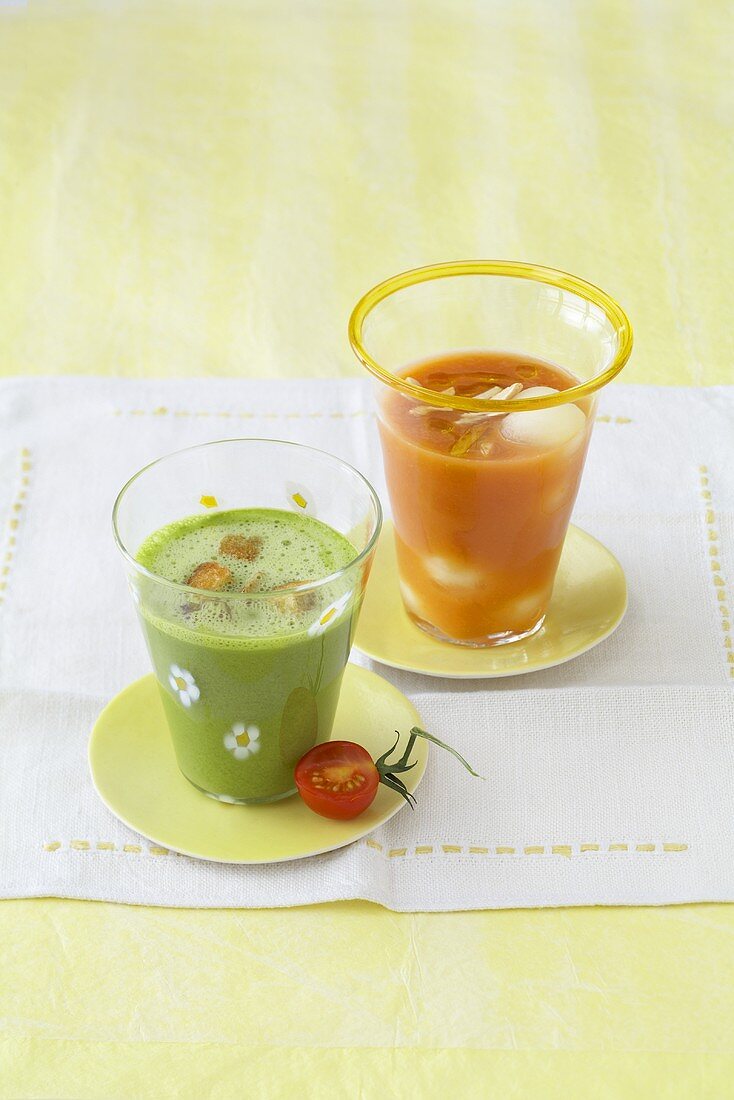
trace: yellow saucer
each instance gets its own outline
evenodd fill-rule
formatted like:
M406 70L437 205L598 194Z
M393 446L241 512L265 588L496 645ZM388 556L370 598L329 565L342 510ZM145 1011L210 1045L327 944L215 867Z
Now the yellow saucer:
M609 636L619 624L627 608L627 590L623 569L609 550L587 533L573 526L569 527L546 620L540 631L526 640L484 649L478 649L438 642L413 624L403 606L398 585L397 565L392 523L385 522L378 546L354 643L362 653L386 665L431 676L469 679L518 675L556 666L582 654Z
M157 843L178 852L210 861L246 864L279 862L331 851L367 835L406 805L402 797L381 784L371 808L354 820L340 822L320 817L308 809L298 795L265 805L244 806L219 803L196 790L179 772L155 679L150 674L122 690L101 713L92 732L89 745L89 763L94 785L103 802L123 823ZM421 721L415 708L397 689L371 671L347 665L332 735L333 739L357 741L376 758L394 743L396 730L404 734ZM418 765L403 776L407 788L414 793L422 778L428 755L428 743L419 739L413 752Z

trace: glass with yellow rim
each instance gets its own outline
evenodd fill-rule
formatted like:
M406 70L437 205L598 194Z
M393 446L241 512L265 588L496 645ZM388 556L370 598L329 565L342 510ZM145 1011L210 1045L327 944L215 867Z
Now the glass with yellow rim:
M558 269L518 261L489 260L485 261L452 261L412 269L393 276L373 287L358 301L350 316L348 330L350 344L358 359L376 378L409 396L425 400L427 391L396 376L386 364L378 360L369 348L365 330L368 319L374 319L377 307L403 290L443 279L471 276L487 276L523 280L570 294L596 307L606 318L616 337L616 347L611 361L592 377L560 393L531 399L498 402L491 400L479 401L473 398L443 395L430 391L431 403L463 411L521 411L545 408L576 401L594 393L610 382L622 369L629 359L633 344L632 326L624 310L610 295L590 282ZM399 364L399 370L420 357ZM436 348L428 354L438 354L441 349ZM525 353L532 354L530 348L524 347ZM493 347L509 348L493 343Z
M560 270L522 262L500 260L443 262L403 272L376 285L359 300L349 320L349 339L356 356L378 382L378 416L386 424L389 391L439 410L472 413L530 413L576 403L593 421L597 395L622 369L632 353L632 327L623 309L609 294L583 279ZM463 352L512 353L560 367L577 381L566 389L502 400L431 390L408 376L423 362ZM502 491L493 494L486 480L475 501L454 518L458 535L472 528L490 510L497 525L505 524L508 534L499 558L476 563L490 575L494 566L507 570L507 562L522 561L522 523L530 519L501 512ZM432 496L434 463L419 472L421 445L413 440L412 461L386 470L399 543L401 536L401 508L396 506L396 479L413 478L412 497L425 512L419 519L427 543L440 541L434 528L438 520L422 502ZM413 584L403 564L400 582L406 609L416 623L439 640L482 647L516 641L540 630L544 613L525 626L492 629L473 637L451 632L409 606L405 590ZM572 506L568 502L547 531L540 532L538 546L560 549ZM574 498L581 468L576 461L575 473L569 466L569 502ZM463 472L458 464L453 469L458 498ZM473 552L457 537L457 552L469 557ZM420 565L420 549L403 555ZM447 583L447 599L462 596ZM549 592L547 583L542 601L547 606Z

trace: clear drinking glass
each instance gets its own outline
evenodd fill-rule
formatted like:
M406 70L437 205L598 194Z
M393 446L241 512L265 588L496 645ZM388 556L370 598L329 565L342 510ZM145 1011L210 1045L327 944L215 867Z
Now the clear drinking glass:
M371 289L356 305L349 323L350 342L358 358L377 380L378 421L393 517L402 597L408 614L423 630L444 641L478 647L509 643L531 635L542 626L583 467L599 390L621 371L632 350L632 331L625 313L609 295L581 279L553 269L503 260L437 264L398 275Z
M327 453L292 443L260 439L234 439L192 447L157 460L136 474L121 491L114 506L113 527L154 668L180 771L196 788L224 802L257 803L283 798L294 791L294 765L310 747L329 738L341 685L381 523L381 505L372 487L357 470ZM286 514L278 555L288 554L289 515L313 517L348 539L354 551L341 567L320 578L294 575L287 588L276 591L209 591L163 579L136 560L142 544L154 533L189 516L252 508L277 510ZM262 570L267 574L267 550L263 551Z

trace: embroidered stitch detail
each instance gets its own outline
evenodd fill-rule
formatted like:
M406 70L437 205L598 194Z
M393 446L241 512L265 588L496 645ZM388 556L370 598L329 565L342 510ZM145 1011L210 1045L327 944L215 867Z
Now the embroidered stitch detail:
M658 844L651 842L630 843L614 842L605 846L594 842L577 844L526 845L520 848L507 845L487 846L473 845L465 847L453 844L429 845L418 845L413 848L401 847L387 849L372 837L364 839L365 846L390 858L408 858L414 855L470 855L490 857L495 856L560 856L567 859L580 854L637 853L643 854L656 853L682 853L689 850L688 843L666 842ZM42 844L43 850L50 853L66 849L81 852L86 852L164 856L179 856L182 854L159 845L150 844L147 848L135 843L124 844L119 848L111 841L91 841L74 837L66 844L56 839Z
M19 517L25 506L32 468L31 451L27 448L22 448L19 454L19 476L15 496L10 509L12 516L7 522L7 534L4 541L3 566L0 572L0 606L4 601L6 592L9 586L13 563L16 553L17 537L16 533L21 525Z
M291 419L318 419L322 418L339 419L371 418L376 414L368 410L357 410L350 412L275 412L266 412L211 410L173 410L163 405L150 410L142 409L114 409L114 416L121 416L190 417L203 418L207 417L232 418L249 420L254 419L276 419L280 418ZM624 418L616 418L616 422L620 423L627 422ZM606 421L611 420L607 416Z
M81 852L110 853L161 856L178 856L182 854L158 845L149 845L146 851L141 845L132 843L123 845L119 848L111 841L98 841L94 842L84 839L73 838L66 845L58 840L46 842L42 846L44 851L55 852L65 849Z
M685 843L666 842L662 843L644 842L636 843L614 842L604 845L594 842L576 844L527 845L520 848L507 845L499 845L494 847L474 845L466 847L450 844L434 845L419 845L412 849L405 847L386 850L380 843L368 837L364 842L365 846L384 854L390 858L409 858L414 855L450 855L507 856L558 856L567 859L580 855L591 854L607 855L620 853L635 854L647 854L680 853L688 851L689 845Z
M714 591L721 616L721 626L726 664L730 678L734 679L734 655L732 651L730 611L727 601L727 582L722 572L720 546L720 534L716 526L717 518L713 502L713 495L710 487L710 471L706 465L701 465L698 470L700 494L704 504L704 521L706 525L709 545L710 566Z

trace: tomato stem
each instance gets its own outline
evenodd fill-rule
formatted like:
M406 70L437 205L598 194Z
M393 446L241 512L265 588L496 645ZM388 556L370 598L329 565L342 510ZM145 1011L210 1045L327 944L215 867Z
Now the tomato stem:
M417 761L409 762L415 743L418 738L427 740L446 750L456 757L460 762L474 777L484 778L475 771L458 751L435 736L416 726L410 730L406 747L401 757L396 763L390 764L389 759L397 748L400 740L401 734L396 730L396 740L392 746L374 762L380 777L380 782L402 795L411 808L415 808L416 800L399 776L416 766Z
M410 732L410 738L408 748L409 752L416 738L420 737L444 749L453 755L464 767L472 776L482 779L486 778L475 771L467 761L456 749L442 741L434 735L427 732L418 727L413 727Z

